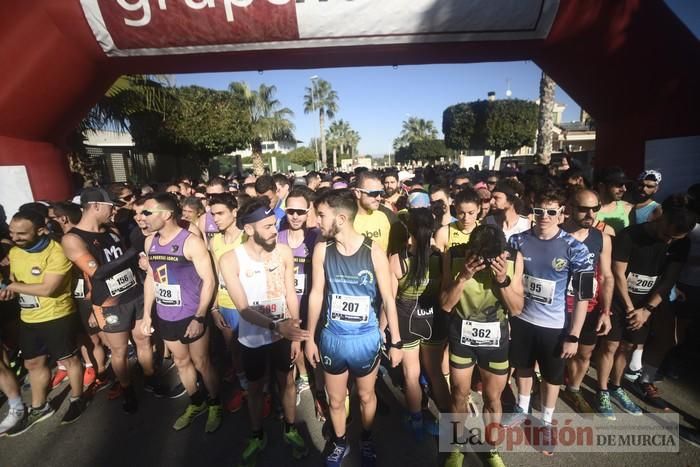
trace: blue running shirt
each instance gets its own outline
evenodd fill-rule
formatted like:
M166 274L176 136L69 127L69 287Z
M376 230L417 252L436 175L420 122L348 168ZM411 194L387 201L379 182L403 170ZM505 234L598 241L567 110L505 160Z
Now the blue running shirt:
M326 320L325 327L337 335L353 335L364 334L378 329L377 312L377 305L378 295L377 282L371 255L372 245L372 240L365 237L359 249L352 256L344 256L338 252L336 243L332 240L327 242L324 266L326 285Z
M593 268L588 248L562 229L552 239L540 240L531 229L522 233L514 234L509 240L511 247L521 252L524 262L523 284L525 293L525 303L523 312L517 317L537 326L556 329L563 329L565 325L566 297L567 286L571 277L580 272L592 272Z

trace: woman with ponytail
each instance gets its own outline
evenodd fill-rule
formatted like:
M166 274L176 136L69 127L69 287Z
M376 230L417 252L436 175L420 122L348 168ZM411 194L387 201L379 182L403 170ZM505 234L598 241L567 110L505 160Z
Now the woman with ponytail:
M416 437L421 440L424 430L423 418L421 411L422 394L420 381L422 361L432 388L432 393L441 411L449 408L449 389L440 369L439 363L443 347L428 345L435 337L433 317L438 308L441 274L441 254L434 246L432 238L435 230L435 220L429 207L409 209L407 221L408 239L399 252L391 256L390 263L399 320L399 327L403 344L404 358L402 364L405 382L405 391L408 413L406 421ZM430 358L430 352L437 349L437 358Z

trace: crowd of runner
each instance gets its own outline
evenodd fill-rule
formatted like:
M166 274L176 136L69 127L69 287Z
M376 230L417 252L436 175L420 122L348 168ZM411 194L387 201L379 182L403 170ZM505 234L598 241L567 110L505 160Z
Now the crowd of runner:
M483 415L485 424L520 425L532 411L531 396L539 396L544 454L552 455L557 445L551 423L559 396L575 410L615 420L615 412L642 415L622 384L654 410L669 410L655 383L662 372L673 373L669 358L695 325L700 294L700 184L662 200L654 200L663 176L648 169L632 181L618 168L599 169L589 181L582 169L478 171L445 166L377 172L360 168L351 173L311 172L300 178L291 174L213 178L204 184L188 178L160 186L116 184L86 188L73 199L29 203L0 224L0 329L3 357L0 361L0 386L10 409L0 424L0 435L18 436L55 413L47 393L68 379L70 398L61 423L76 422L99 391L107 389L107 399L120 400L126 413L137 412L143 389L158 398L188 396L189 405L171 421L174 430L185 430L197 416L206 415L206 433L219 429L225 412L235 412L247 404L251 433L239 465L255 466L268 441L262 421L275 409L282 421L283 437L296 460L307 455L309 442L295 426L296 407L304 390L312 393L317 417L330 423L325 465L340 466L352 446L359 446L363 467L377 463L371 428L379 405L375 390L379 368L397 368L405 398L405 426L418 440L436 432L437 422L425 410L428 399L443 413ZM358 444L346 438L351 393L359 400L362 430ZM593 407L583 396L580 388L590 365L596 368L597 384ZM503 465L496 442L486 434L485 464ZM444 460L445 466L462 466L464 454L458 445ZM180 384L165 385L164 372L175 365ZM136 357L144 384L135 384L129 360ZM32 401L23 401L20 388L26 373ZM476 407L471 391L482 393L483 407Z

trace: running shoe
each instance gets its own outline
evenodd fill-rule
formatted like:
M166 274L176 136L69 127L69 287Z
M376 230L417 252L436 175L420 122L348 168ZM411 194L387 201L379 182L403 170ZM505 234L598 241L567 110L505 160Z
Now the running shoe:
M412 417L410 413L404 416L404 425L408 431L412 433L415 440L419 443L423 441L424 437L425 430L422 416L418 418Z
M552 425L545 422L538 433L541 433L539 441L543 453L547 456L552 456L554 453L556 442L554 435L554 431Z
M87 367L84 369L83 382L83 387L86 388L88 387L95 382L97 375L96 377L96 372L94 368L92 367Z
M82 414L85 410L87 406L86 400L82 397L70 402L68 409L64 415L61 424L69 424L74 422L80 418Z
M115 382L110 388L107 394L107 399L110 400L115 400L121 398L124 393L124 389L119 382Z
M32 408L25 412L25 416L11 429L6 433L10 437L18 436L29 430L32 426L45 420L51 417L55 412L48 403L45 403L43 407L39 408Z
M464 455L460 450L453 450L447 458L445 462L444 467L463 467Z
M610 397L610 393L606 390L604 391L598 391L597 396L597 410L600 415L604 418L610 420L616 420L616 419Z
M505 467L505 464L497 450L493 449L484 454L485 465L489 467Z
M665 411L670 410L669 406L660 395L658 389L653 383L645 383L638 380L633 386L633 389L636 394L649 405L657 409Z
M223 407L221 403L214 405L209 405L207 419L205 427L205 433L212 433L216 431L220 426L222 421Z
M194 419L200 415L204 414L207 410L207 406L206 402L203 402L199 405L189 404L182 415L176 420L173 426L173 430L179 431L191 425Z
M618 388L610 392L611 397L615 400L622 409L628 413L635 416L641 416L642 412L641 408L634 403L629 397L625 391L622 387L618 387Z
M595 413L593 409L583 396L580 391L574 391L567 389L561 392L561 398L572 408L579 414L590 414Z
M310 390L309 380L308 382L308 376L305 378L301 377L296 379L295 383L296 389L296 406L299 406L301 401L301 394L305 391Z
M326 458L326 462L325 463L326 467L340 467L344 459L348 455L350 451L350 446L346 443L337 443L333 442L331 446L331 450L329 454Z
M246 393L240 389L236 389L231 396L225 403L225 409L231 413L235 413L239 411L242 407L246 397Z
M528 415L520 406L516 404L510 413L504 413L502 417L501 426L506 427L513 427L517 426L521 424L526 420Z
M642 372L640 368L640 370L631 370L628 366L623 373L624 378L631 382L633 382L637 381L639 377L640 377Z
M300 460L308 454L308 448L302 436L298 431L296 427L292 426L288 432L283 432L283 438L286 443L292 446L292 455L295 460Z
M238 467L256 467L259 454L265 449L267 441L267 435L263 432L263 437L259 438L254 436L250 437L247 445L243 452L241 461Z
M0 424L0 437L4 436L22 421L25 417L27 410L23 404L20 408L16 409L10 408L7 414Z
M361 441L360 445L361 453L361 467L376 467L376 452L374 442L370 439Z
M58 386L64 381L68 379L68 374L66 370L65 369L57 368L57 370L51 382L51 389L55 389Z

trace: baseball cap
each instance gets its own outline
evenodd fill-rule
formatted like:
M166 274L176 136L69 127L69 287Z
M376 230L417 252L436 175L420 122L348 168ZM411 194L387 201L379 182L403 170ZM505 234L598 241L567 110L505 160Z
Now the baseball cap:
M661 183L662 179L662 176L660 172L656 170L650 169L648 170L644 170L640 175L638 179L640 181L648 180L656 182L657 184Z
M408 208L425 208L430 207L430 198L427 192L421 191L413 191L408 196Z
M105 190L101 188L87 188L82 191L80 197L80 201L83 206L89 203L106 203L114 205L113 201Z
M610 167L601 169L596 178L598 182L607 185L620 185L630 182L629 178L627 177L622 169L618 167Z

